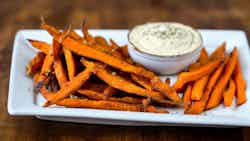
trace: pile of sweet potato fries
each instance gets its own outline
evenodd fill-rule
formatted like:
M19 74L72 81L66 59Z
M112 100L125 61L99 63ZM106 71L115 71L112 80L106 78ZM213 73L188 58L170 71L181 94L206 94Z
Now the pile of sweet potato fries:
M246 102L246 97L245 90L246 86L241 69L240 62L238 58L238 52L236 46L230 54L226 54L226 43L222 43L209 57L207 52L204 47L200 52L200 56L197 62L189 66L187 72L182 72L178 74L178 78L173 87L176 91L184 93L183 100L185 112L187 114L198 114L206 110L214 108L218 106L222 101L224 104L224 106L231 106L235 95L237 98L237 105L240 105Z
M82 37L68 27L67 29L61 31L42 20L41 27L47 31L53 38L52 44L31 39L28 40L31 45L39 50L35 57L27 64L27 74L33 77L35 89L42 94L47 101L43 106L57 105L67 107L104 109L130 111L164 113L169 113L163 107L171 107L182 106L184 102L185 113L198 114L206 109L210 109L217 106L224 98L224 103L227 107L231 105L233 97L236 93L238 106L246 101L245 90L245 84L240 67L237 49L235 48L229 56L225 52L225 44L219 47L209 56L204 48L197 63L190 65L187 72L182 72L178 75L178 79L171 88L169 78L163 83L157 75L131 60L128 54L126 45L120 46L113 40L108 41L104 38L100 36L91 36L85 23L82 24ZM184 92L183 100L177 92Z
M163 83L157 75L132 61L127 52L127 46L120 46L111 39L109 42L101 36L94 37L89 33L85 23L82 26L83 37L78 34L69 28L65 29L64 31L60 31L54 27L42 21L41 27L47 31L53 38L52 44L31 39L28 40L31 45L41 51L27 64L27 74L33 77L36 90L42 94L47 101L44 105L46 107L54 104L67 107L78 107L104 109L131 111L136 111L162 113L169 113L162 108L156 108L155 106L169 107L181 105L181 99L177 93L169 86L169 83Z

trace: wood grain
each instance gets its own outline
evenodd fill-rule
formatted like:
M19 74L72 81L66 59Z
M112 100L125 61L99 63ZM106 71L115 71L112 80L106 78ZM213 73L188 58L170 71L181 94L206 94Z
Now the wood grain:
M33 117L13 117L8 115L7 110L7 99L9 75L11 61L12 47L15 33L20 29L26 29L39 28L39 18L41 14L46 17L47 22L55 25L59 28L63 28L68 24L72 24L73 28L78 28L83 18L87 18L89 28L130 28L137 24L144 23L150 21L172 21L181 22L199 28L234 29L241 29L246 31L249 38L250 34L250 6L248 0L188 0L184 1L178 0L143 0L139 1L129 0L124 1L108 0L102 1L98 0L82 0L66 1L68 0L55 1L33 0L34 1L22 0L23 1L15 0L2 0L0 6L0 92L0 140L7 141L19 141L39 140L43 141L48 140L92 140L123 141L130 140L145 141L158 140L181 141L190 140L194 141L203 140L205 141L210 140L217 141L250 140L250 132L249 128L233 128L229 129L219 128L205 128L183 127L135 127L113 126L93 125L68 123L45 121L39 120Z

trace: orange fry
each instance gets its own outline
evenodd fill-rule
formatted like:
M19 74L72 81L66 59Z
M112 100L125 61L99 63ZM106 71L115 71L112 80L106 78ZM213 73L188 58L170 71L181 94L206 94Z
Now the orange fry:
M115 101L128 103L135 104L140 104L142 103L142 99L140 98L135 98L126 96L124 97L118 97L120 98L113 97L109 97L106 99L105 100L111 101ZM79 93L86 96L91 99L96 100L102 100L104 99L104 95L101 93L91 90L79 89L81 90L78 90Z
M184 93L183 99L184 107L185 110L188 109L191 104L192 101L191 100L192 89L192 85L190 84L189 83Z
M63 48L63 52L64 54L67 67L68 74L69 78L69 80L72 80L74 77L76 73L76 66L73 54L72 53L72 52L65 48Z
M87 108L102 109L115 110L132 111L136 111L140 112L144 110L143 109L141 105L131 104L119 102L109 101L99 100L99 101L84 99L73 99L67 98L62 100L58 102L57 101L57 105L62 106L74 108Z
M26 69L26 73L29 75L32 75L36 72L40 70L43 64L44 58L45 58L45 54L41 52L38 52L35 57L31 60L29 62L26 67L27 71Z
M167 112L163 112L163 110L154 109L153 111L152 107L151 107L144 109L143 106L136 104L131 104L118 102L112 101L106 101L102 100L98 101L85 99L74 99L66 98L68 99L63 99L63 100L58 102L57 105L62 106L74 108L86 108L101 109L114 110L131 111L144 112L144 111L148 112L165 113L169 113L166 111Z
M51 49L55 52L53 52L54 62L54 68L56 77L61 88L64 84L64 83L68 81L66 75L66 74L61 61L59 55L59 53L61 49L60 44L54 39L53 38L52 48L54 49Z
M237 48L234 48L234 49L231 54L231 57L229 59L227 64L226 64L224 72L220 78L211 95L206 108L209 109L213 108L220 104L220 103L222 99L222 94L224 89L226 85L229 81L235 68L237 61L238 53Z
M226 46L226 42L223 43L223 44L216 48L216 50L211 54L210 58L215 59L220 58L224 58L225 54Z
M246 102L247 98L246 97L245 89L246 87L246 83L243 76L240 63L239 59L237 59L237 63L234 71L234 77L236 85L236 89L237 105L240 105Z
M57 92L56 92L52 98L48 100L48 102L44 105L45 107L56 103L57 102L68 96L79 89L88 79L91 75L93 71L95 66L94 63L89 62L87 65L85 70L80 73L70 81L65 83L63 87Z
M200 100L202 96L203 92L209 78L209 75L206 75L201 78L195 81L193 86L192 89L191 99L194 100ZM207 59L208 59L208 55L205 49L206 48L202 48L198 62L199 61L201 63Z
M29 39L28 38L29 44L30 42L32 46L38 49L42 52L46 54L49 54L49 51L51 47L48 43L40 41Z
M235 83L233 79L230 79L229 82L229 87L228 88L224 90L223 94L224 104L226 106L231 106L233 99L234 95L235 97L235 92L236 88Z
M221 60L217 59L219 60L214 60L200 67L200 68L190 72L183 72L178 75L178 79L177 80L173 86L175 90L181 89L184 85L185 84L188 82L197 80L206 75L209 75L211 73L221 64L222 60Z
M105 38L101 36L95 36L94 38L96 43L101 45L104 46L109 46L109 45Z

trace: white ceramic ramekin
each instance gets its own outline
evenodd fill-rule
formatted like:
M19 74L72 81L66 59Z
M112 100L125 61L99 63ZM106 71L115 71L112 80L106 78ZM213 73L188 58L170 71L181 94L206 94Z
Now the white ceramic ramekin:
M142 65L148 69L152 71L161 75L172 74L178 73L179 72L198 59L202 45L196 49L192 52L185 54L177 56L173 56L167 57L158 56L147 54L137 50L131 43L129 43L128 50L130 57L136 62Z

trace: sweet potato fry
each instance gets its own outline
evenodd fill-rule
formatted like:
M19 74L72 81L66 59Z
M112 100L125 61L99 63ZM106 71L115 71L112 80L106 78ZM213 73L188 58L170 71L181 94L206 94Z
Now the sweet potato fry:
M196 81L195 82L193 86L191 97L192 100L200 100L202 96L204 90L209 78L209 75L205 75L207 76L204 76L198 80Z
M26 66L26 72L28 75L32 75L36 72L40 70L43 64L44 59L46 55L44 53L40 52L38 52L35 57L31 60L29 62Z
M53 38L52 49L53 47L52 51L53 49L54 66L55 74L57 79L60 86L61 88L64 84L64 83L68 81L66 75L66 73L64 69L61 61L59 55L59 53L61 49L60 44L54 39Z
M222 93L226 85L230 79L235 68L237 61L238 53L237 48L234 48L229 59L227 65L226 63L225 69L223 74L220 78L211 95L207 105L206 108L209 109L213 108L220 104L220 102L222 99Z
M108 86L108 87L104 89L103 93L104 97L104 101L105 100L118 92L118 90L110 86Z
M162 83L162 82L159 77L153 77L155 78L151 79L151 82L153 86L153 89L160 92L162 94L167 98L170 98L168 99L175 101L173 102L181 103L181 99L177 93L168 85L166 83Z
M101 36L95 36L94 38L96 43L101 45L104 46L109 46L108 41L107 43L106 39Z
M163 112L163 110L159 110L145 109L140 105L136 104L131 104L118 102L110 101L106 101L102 100L98 101L85 99L74 99L66 98L68 99L63 99L63 100L58 102L57 105L62 106L74 108L89 108L100 109L115 110L130 111L145 112L143 111L149 112L166 113L168 112Z
M185 114L198 114L204 111L206 107L207 102L209 98L211 92L216 84L216 83L221 75L223 71L225 64L227 64L229 57L227 56L223 64L219 66L219 67L215 72L210 75L209 80L206 87L203 95L202 96L200 101L197 101L193 102L193 103L186 111L185 109Z
M98 101L93 100L81 99L73 99L67 98L62 100L56 103L58 104L56 105L68 107L81 108L87 108L102 109L115 110L132 111L139 111L137 112L143 111L142 106L138 105L125 103L110 101L106 101L102 100Z
M94 63L89 62L87 65L85 70L80 73L70 81L65 83L63 87L57 92L54 94L53 98L49 99L47 103L45 103L45 107L56 103L57 102L68 96L72 93L78 90L88 79L91 75L94 69L95 65Z
M115 101L128 103L135 104L140 104L142 103L142 99L140 98L135 98L126 96L124 97L118 97L120 98L113 97L109 97L106 99L105 100L111 101ZM79 89L81 90L78 90L79 93L86 96L91 99L96 100L102 100L104 99L104 95L101 93L91 90Z
M223 60L218 59L216 60L210 61L210 62L200 67L200 68L190 72L183 72L178 75L178 78L174 85L173 84L174 90L176 90L181 89L187 82L194 81L199 79L204 76L208 75L214 71L223 61Z
M206 75L201 78L195 81L193 85L192 90L191 99L194 100L200 100L202 96L203 92L209 78L209 77L210 76ZM198 62L199 61L201 63L207 59L208 59L208 55L205 49L206 48L202 48Z
M246 102L247 98L246 97L245 89L246 87L246 83L243 76L240 63L239 59L237 59L237 63L234 71L234 77L236 85L236 93L237 101L237 105L240 105Z
M92 45L96 43L94 37L90 34L86 25L86 20L83 20L82 25L82 29L81 27L82 31L82 32L84 36L85 41L86 40L89 45Z
M119 48L118 49L118 50L122 55L124 58L129 58L128 47L126 44L125 46L123 46Z
M224 105L227 106L231 106L233 99L234 95L235 97L235 92L236 88L235 83L233 79L230 79L229 82L229 87L224 90L223 95Z
M72 80L76 74L76 66L73 54L72 53L72 52L65 48L63 48L63 52L65 57L67 68L69 80Z
M204 61L208 58L208 54L205 48L202 48L200 54L199 58L198 59L199 62L203 62Z
M192 84L188 84L186 89L184 93L183 100L184 108L185 110L188 109L191 104L192 100L191 102L192 87Z
M223 58L225 55L226 46L226 42L223 43L223 44L216 48L216 50L211 54L210 58L214 59L219 58Z
M43 17L41 17L41 28L46 29L44 30L48 30L46 31L54 37L55 36L59 36L60 35L60 31L59 31L54 27L50 25L48 25L45 21Z
M34 85L38 88L36 89L40 89L46 82L47 84L48 78L48 77L52 71L53 61L54 60L52 55L49 54L48 56L47 54L44 60L43 65L41 69L41 70L37 83Z
M51 47L48 43L40 41L29 39L28 40L31 44L32 46L38 49L42 52L46 54L49 54L49 51Z
M140 85L146 89L151 90L152 90L152 87L150 81L145 78L142 77L134 74L131 74L131 76L132 80Z
M63 45L66 48L77 54L88 58L97 60L105 63L115 68L119 69L123 71L137 74L145 77L150 78L154 77L154 74L151 72L139 67L136 67L126 62L116 58L112 56L97 50L86 45L80 43L68 37L64 40Z

